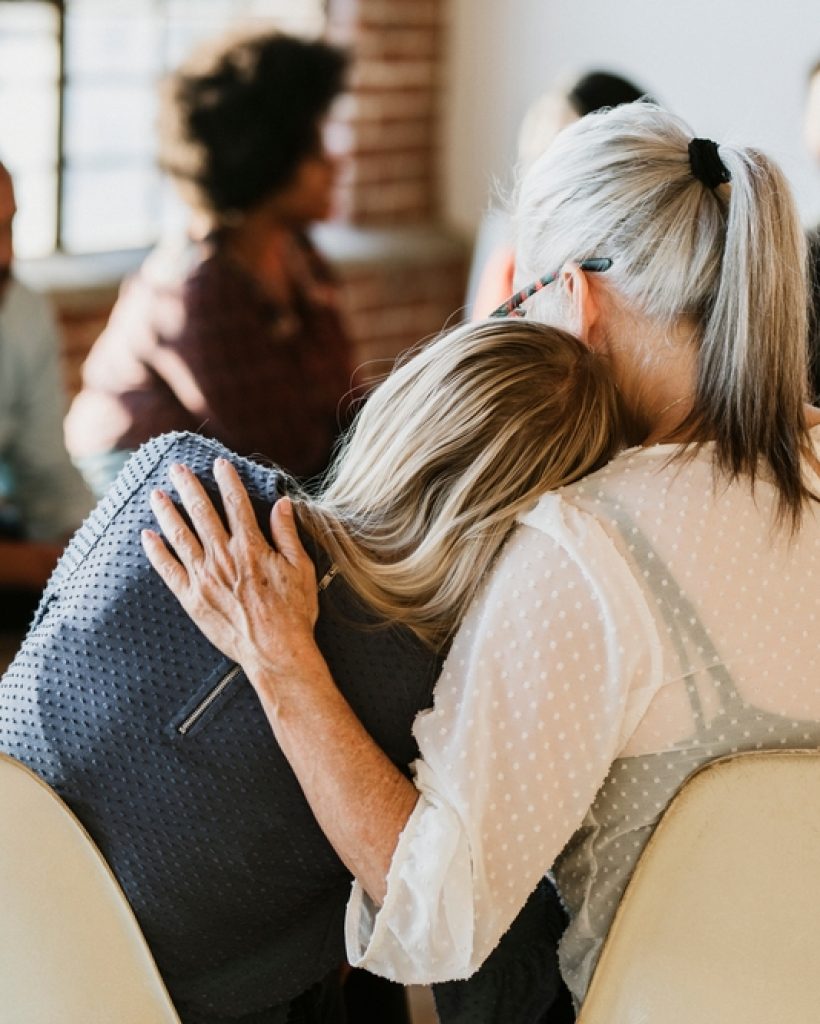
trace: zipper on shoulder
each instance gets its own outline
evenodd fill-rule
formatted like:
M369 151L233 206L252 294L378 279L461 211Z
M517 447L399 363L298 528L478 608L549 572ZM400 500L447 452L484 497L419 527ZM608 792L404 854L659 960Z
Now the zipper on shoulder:
M231 667L228 671L215 685L203 699L177 727L178 734L184 737L196 723L225 690L241 671L241 666L237 664Z

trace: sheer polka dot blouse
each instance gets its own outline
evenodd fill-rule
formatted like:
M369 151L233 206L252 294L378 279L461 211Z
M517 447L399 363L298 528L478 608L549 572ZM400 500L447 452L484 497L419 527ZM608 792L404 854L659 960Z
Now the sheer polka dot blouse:
M779 745L820 746L820 511L810 509L796 538L773 527L774 490L763 480L752 495L747 481L714 484L709 445L689 460L671 460L671 445L625 452L602 471L541 501L523 517L458 632L436 688L434 708L419 715L414 729L421 754L414 771L420 798L395 851L383 907L375 908L355 883L345 925L350 962L405 983L424 983L468 976L488 956L542 875L553 867L573 919L561 947L562 970L577 998L582 998L620 894L657 818L682 780L699 764L728 752ZM812 435L820 450L820 427Z

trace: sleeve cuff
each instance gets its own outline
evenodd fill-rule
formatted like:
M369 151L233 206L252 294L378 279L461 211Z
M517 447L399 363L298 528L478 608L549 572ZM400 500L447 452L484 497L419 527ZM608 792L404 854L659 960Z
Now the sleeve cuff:
M369 896L358 881L354 878L345 916L345 938L348 962L354 967L365 967L375 973L395 981L399 980L391 964L379 961L378 952L384 945L389 945L388 922L397 913L394 905L398 902L401 885L397 878L413 836L416 832L424 810L424 798L420 796L399 838L388 873L385 899L380 908Z
M399 839L388 873L385 900L379 908L355 881L346 911L345 936L348 960L351 964L402 984L425 984L467 977L478 968L474 960L474 915L471 866L468 843L455 811L426 792L422 784L422 793Z

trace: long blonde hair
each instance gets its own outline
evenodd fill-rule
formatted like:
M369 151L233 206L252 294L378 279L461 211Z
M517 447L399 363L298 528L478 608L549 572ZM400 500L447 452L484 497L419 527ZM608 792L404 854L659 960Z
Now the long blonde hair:
M716 468L732 479L744 474L753 484L762 466L767 465L779 493L779 517L796 528L806 501L813 497L804 481L801 457L813 453L803 406L807 399L807 312L805 238L787 181L775 163L755 149L720 144L719 155L732 179L712 189L693 175L687 148L694 134L682 119L643 101L587 116L563 131L522 182L519 196L517 268L529 280L565 262L608 256L613 262L606 281L646 316L667 327L686 317L697 326L698 366L693 410L685 424L699 440L714 440ZM536 302L549 320L548 303L560 300L560 281L549 296L542 292Z
M373 393L360 412L317 500L297 496L295 503L302 526L324 547L354 591L385 620L402 622L432 646L440 646L452 632L521 511L543 493L569 483L605 463L617 451L622 433L615 387L601 358L564 331L523 320L494 320L460 327L431 343L393 371Z

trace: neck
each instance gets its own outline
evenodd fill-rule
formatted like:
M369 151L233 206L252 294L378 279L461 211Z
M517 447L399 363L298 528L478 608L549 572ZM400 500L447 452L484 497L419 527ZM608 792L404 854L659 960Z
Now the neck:
M226 250L234 261L240 265L256 282L269 297L279 302L288 302L292 287L288 269L288 245L293 233L284 224L272 217L267 209L260 207L245 214L239 223L225 228L222 233Z
M696 439L680 428L693 406L696 385L697 355L694 324L683 320L670 327L662 327L644 318L630 317L629 322L614 323L608 331L608 348L616 381L632 423L630 440L636 444L648 445L666 442L683 442Z

